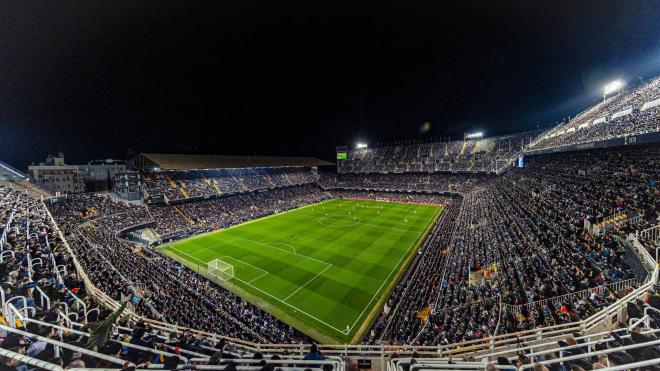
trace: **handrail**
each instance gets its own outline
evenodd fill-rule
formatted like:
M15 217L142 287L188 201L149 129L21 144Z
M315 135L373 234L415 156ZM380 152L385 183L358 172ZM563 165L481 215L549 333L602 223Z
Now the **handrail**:
M76 303L77 302L80 306L81 304L82 312L84 314L85 322L87 319L87 305L80 299L70 290L67 287L67 293L73 297Z
M600 355L604 355L615 352L625 351L631 349L643 348L650 346L660 345L660 340L655 340L647 342L640 343L607 349L574 355L556 358L556 359L541 361L540 364L545 365L553 364L562 362L571 361L588 357L589 358ZM519 370L524 370L533 368L536 365L532 364L527 364L519 368Z
M60 318L66 323L68 323L69 327L73 328L73 321L69 318L69 314L65 314L60 312L58 314L58 318Z
M644 238L651 241L656 242L660 239L660 224L657 225L646 229L645 229L639 232L639 235Z
M23 316L19 310L12 304L8 303L5 312L7 316L7 322L15 326L16 324L16 320L17 318L20 322L21 326L26 327L26 324L24 320L26 316Z
M75 321L78 321L80 316L76 312L72 312L67 315L67 316L70 320L71 316L75 316Z
M474 365L452 364L432 364L432 368L445 369L444 365L450 370L468 370L472 369L479 370L483 370L485 364ZM414 370L424 369L430 365L422 363L417 363L410 366L410 371L416 371ZM496 368L502 370L517 370L517 367L514 365L495 365ZM400 367L398 370L403 371Z
M657 358L649 360L641 361L623 365L619 365L610 367L602 368L601 371L616 371L634 369L638 369L642 367L656 365L660 364L660 358Z
M550 345L556 345L555 339L545 339L549 341L524 346L522 347L510 348L500 351L487 353L489 357L494 357L504 355L506 354L531 350L531 353L525 353L529 356L541 354L551 353L554 348L545 350L540 352L534 352L533 349L543 347ZM612 333L624 332L629 331L625 328L621 328L613 331L607 331L589 335L577 337L573 337L576 341L583 340L587 342L575 344L577 345L561 348L563 349L567 349L575 347L585 347L583 346L607 342L614 339L608 336ZM644 334L651 334L660 333L660 329L653 330L642 332ZM589 340L601 336L605 336L598 340ZM627 338L631 335L624 335L620 338Z
M13 306L12 301L16 300L17 301L21 300L22 304L21 310L27 308L27 300L25 296L16 296L11 298L5 302L5 307L11 304ZM26 315L27 317L27 312Z
M0 356L16 360L22 363L31 365L36 367L45 369L51 371L63 371L64 369L60 366L44 361L22 354L5 349L0 348Z
M4 260L4 258L7 254L11 256L12 258L12 260L15 256L15 252L11 250L5 250L0 253L0 262L1 264Z
M548 303L556 304L570 298L582 298L587 296L596 290L601 294L606 290L619 291L630 288L636 284L638 280L635 278L626 280L613 282L566 294L517 305L510 306L515 313L520 313L521 309L526 308L528 309L534 306L542 306Z
M50 303L50 299L44 291L37 285L38 286L35 286L36 291L39 293L40 297L40 303L42 308L44 308L50 309L51 304ZM46 306L44 307L44 301L46 302Z
M188 358L178 355L174 353L162 351L118 340L114 339L109 339L109 341L120 343L122 346L161 355L170 356L178 356L187 362ZM30 322L38 324L44 326L79 335L86 337L92 336L89 333L49 323L37 320L31 319L26 319L26 322ZM198 353L192 352L194 355L198 355L205 356ZM181 349L182 353L185 349Z
M56 340L31 333L14 328L6 325L0 324L0 329L13 333L24 336L26 336L34 340L44 341L45 342L57 346L61 348L69 349L91 357L108 361L113 363L118 364L123 366L126 362L125 360L93 351Z

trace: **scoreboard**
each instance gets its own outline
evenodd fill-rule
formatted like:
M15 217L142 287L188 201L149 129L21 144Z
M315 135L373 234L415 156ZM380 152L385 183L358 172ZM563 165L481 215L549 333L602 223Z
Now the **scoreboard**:
M344 160L348 158L348 153L347 146L337 146L336 149L336 159L339 160Z

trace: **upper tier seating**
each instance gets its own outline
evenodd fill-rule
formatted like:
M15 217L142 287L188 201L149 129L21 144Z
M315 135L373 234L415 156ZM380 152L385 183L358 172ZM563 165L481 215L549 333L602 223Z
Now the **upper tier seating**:
M353 150L348 155L347 159L339 162L339 172L344 173L370 173L455 172L474 172L493 173L506 163L517 157L527 145L539 134L538 130L515 134L474 140L387 146Z
M563 123L544 133L535 141L530 144L529 150L540 150L566 146L574 144L588 143L626 136L660 131L660 76L611 97L589 108L567 122Z

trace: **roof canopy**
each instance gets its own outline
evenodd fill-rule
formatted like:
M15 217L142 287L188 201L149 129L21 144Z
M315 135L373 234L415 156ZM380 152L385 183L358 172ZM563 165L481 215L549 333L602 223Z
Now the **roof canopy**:
M146 153L140 154L146 159L152 162L162 170L182 170L205 169L238 168L271 167L306 166L319 166L334 165L330 162L311 157L294 157L272 156L234 156L212 155L170 154Z

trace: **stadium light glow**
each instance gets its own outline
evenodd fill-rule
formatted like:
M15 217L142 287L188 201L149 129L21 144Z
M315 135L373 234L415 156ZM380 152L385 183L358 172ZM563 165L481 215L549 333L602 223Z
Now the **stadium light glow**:
M357 143L356 146L357 149L364 149L368 147L369 146L365 143Z
M619 90L624 87L624 83L623 81L619 79L620 80L615 80L605 85L603 91L603 95L608 95Z
M466 133L465 135L465 139L472 139L479 138L483 137L483 132L476 132L472 133Z

